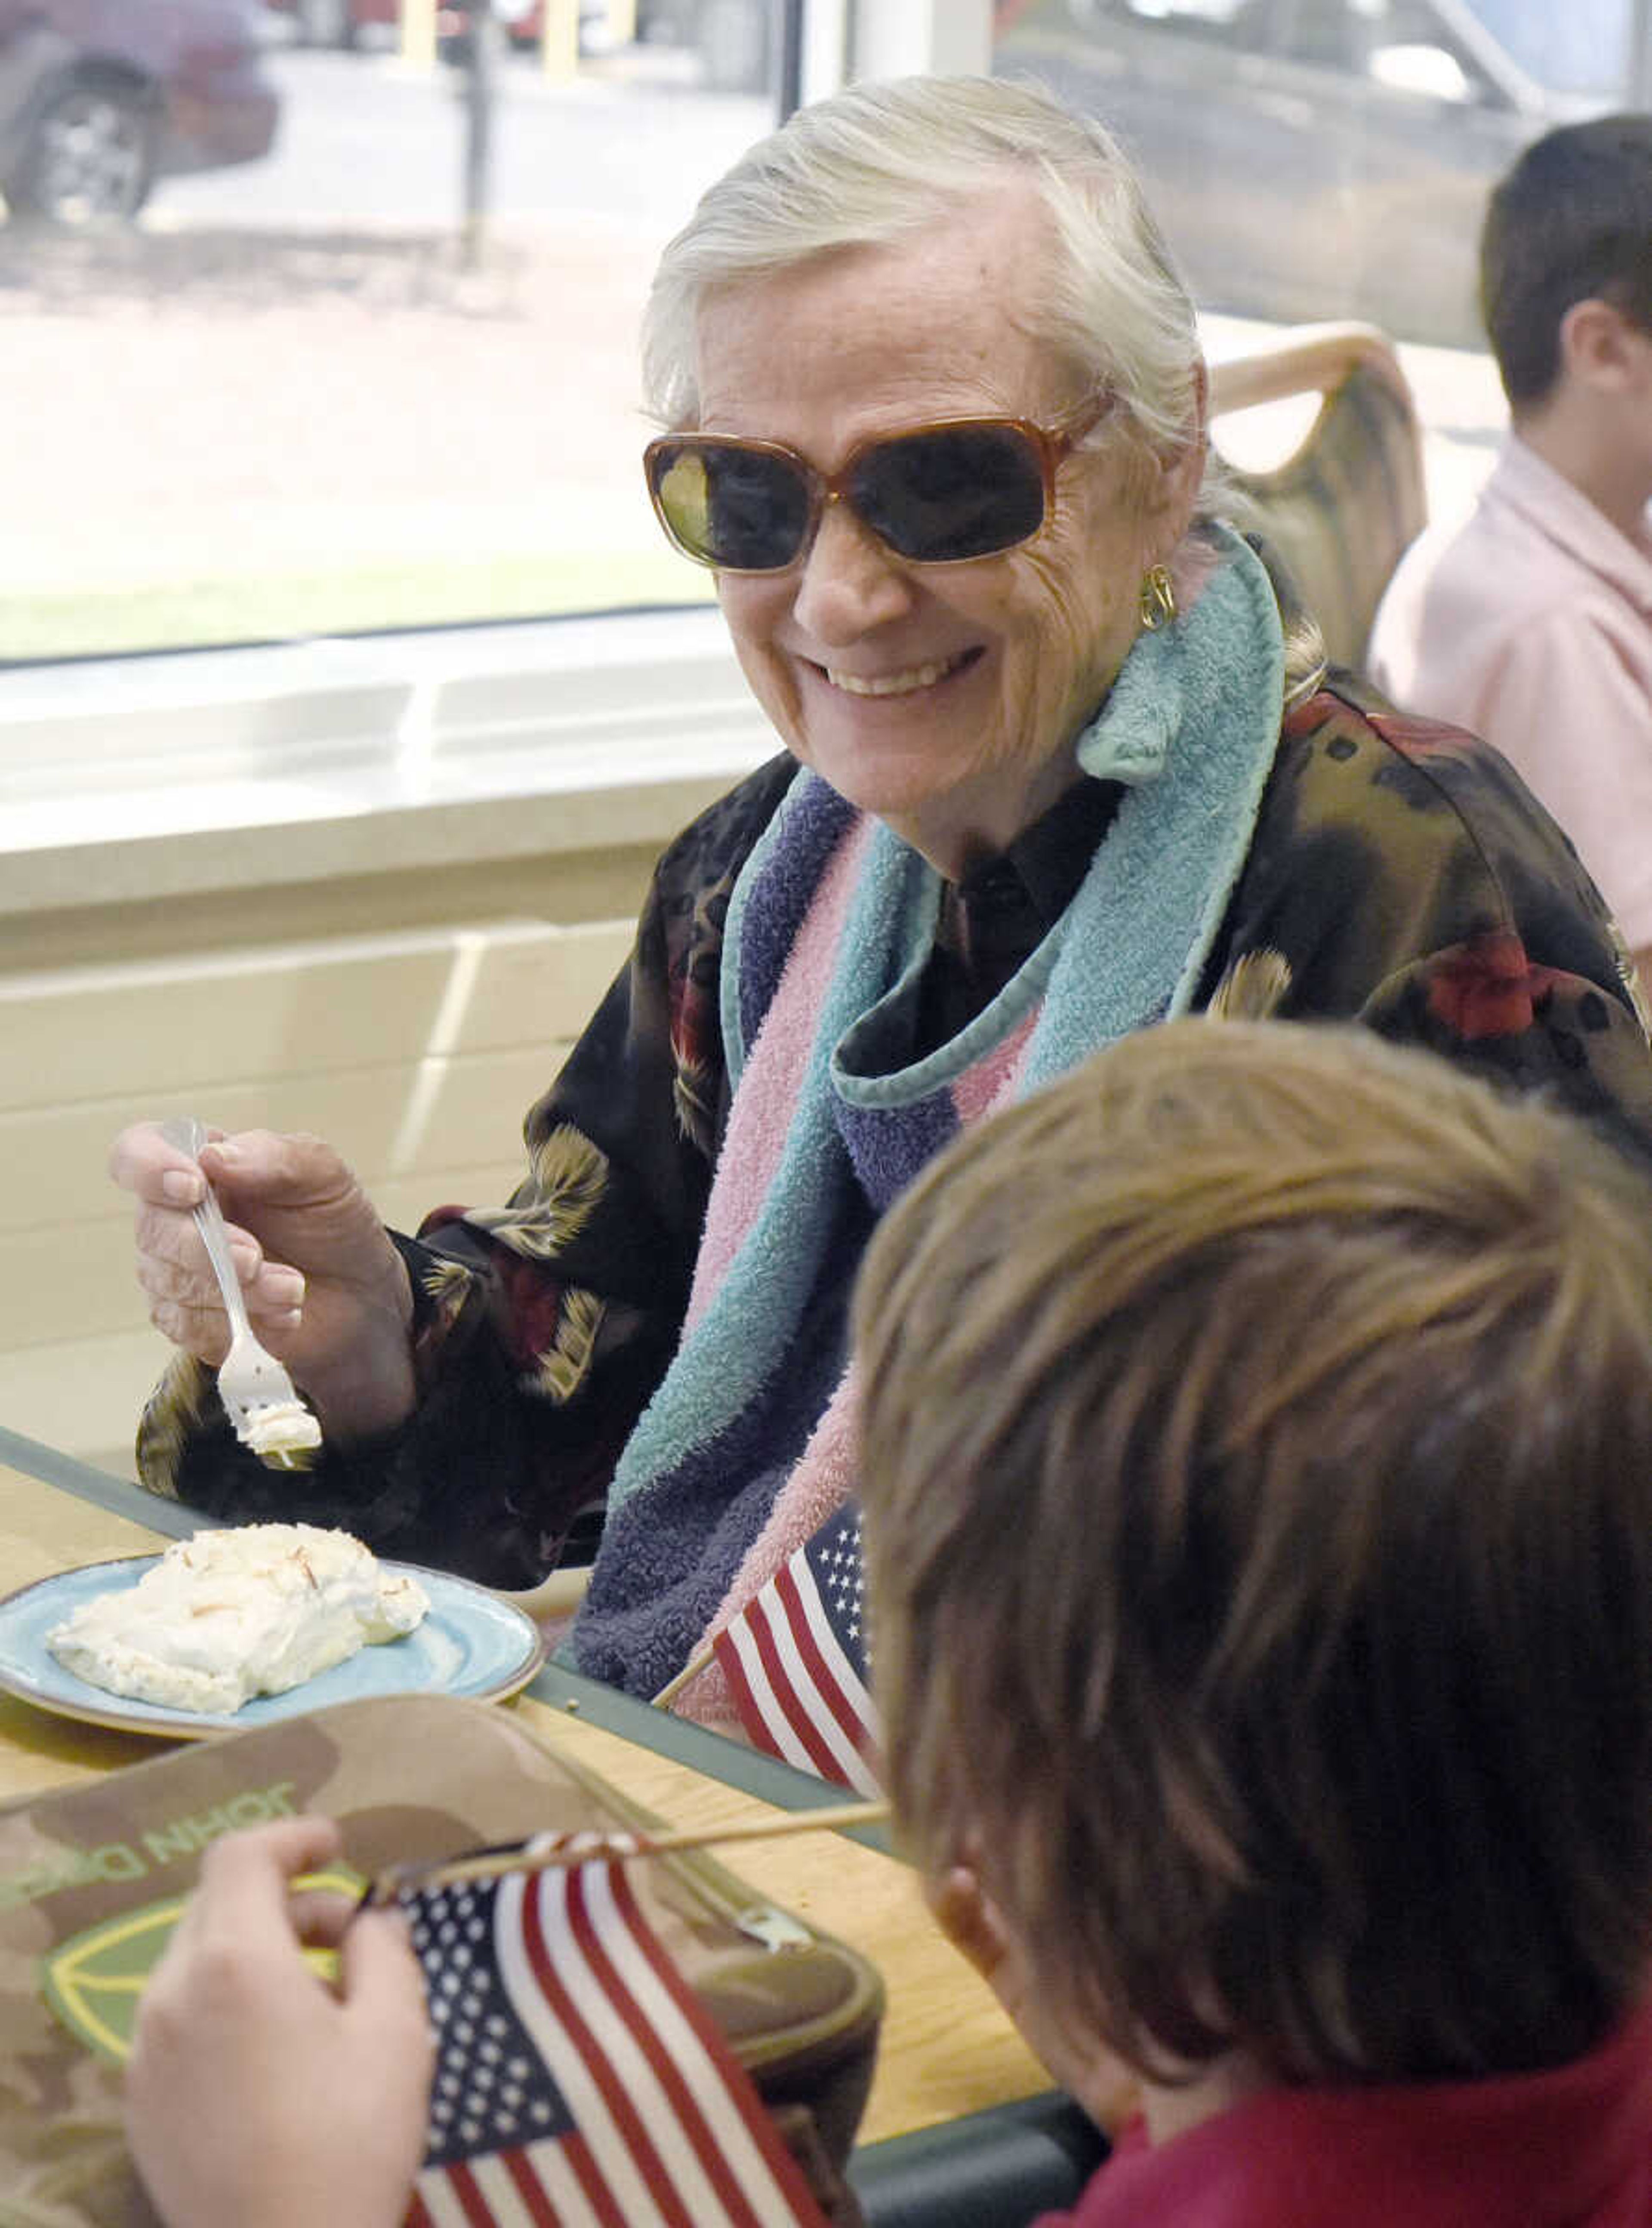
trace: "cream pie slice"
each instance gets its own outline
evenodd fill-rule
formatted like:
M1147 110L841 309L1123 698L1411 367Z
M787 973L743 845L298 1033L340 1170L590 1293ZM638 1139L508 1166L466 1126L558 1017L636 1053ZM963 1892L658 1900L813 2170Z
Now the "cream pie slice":
M93 1597L46 1636L46 1646L64 1668L106 1692L157 1706L215 1714L230 1714L256 1695L285 1692L355 1655L365 1645L394 1640L414 1629L429 1609L426 1592L409 1575L385 1572L366 1546L348 1533L301 1524L270 1524L201 1532L171 1545L136 1585Z

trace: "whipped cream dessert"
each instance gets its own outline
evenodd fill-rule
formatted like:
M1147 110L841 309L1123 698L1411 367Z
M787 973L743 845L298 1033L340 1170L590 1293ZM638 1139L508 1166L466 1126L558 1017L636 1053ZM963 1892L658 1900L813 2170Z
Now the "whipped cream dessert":
M321 1445L322 1433L317 1419L298 1399L263 1402L252 1408L239 1435L252 1451L272 1466L306 1467L296 1457Z
M46 1636L46 1646L65 1668L107 1692L163 1706L213 1713L231 1713L255 1695L284 1692L352 1656L364 1645L397 1639L416 1628L429 1607L424 1590L409 1576L385 1572L368 1549L349 1534L302 1524L270 1524L200 1532L170 1546L136 1585L92 1597Z

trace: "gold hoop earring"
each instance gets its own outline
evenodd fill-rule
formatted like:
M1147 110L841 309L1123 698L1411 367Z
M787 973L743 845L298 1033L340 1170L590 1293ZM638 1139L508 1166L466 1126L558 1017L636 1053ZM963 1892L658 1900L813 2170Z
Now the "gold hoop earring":
M1168 568L1162 564L1155 564L1143 576L1139 593L1140 621L1144 631L1156 631L1174 620L1177 614L1177 605L1173 580Z

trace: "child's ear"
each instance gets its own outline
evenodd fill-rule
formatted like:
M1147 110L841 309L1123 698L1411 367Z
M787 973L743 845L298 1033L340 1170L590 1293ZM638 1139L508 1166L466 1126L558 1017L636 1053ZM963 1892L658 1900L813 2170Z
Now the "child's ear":
M1559 330L1561 359L1567 374L1598 388L1616 391L1644 382L1649 336L1612 304L1593 297L1572 304L1562 319Z
M974 1871L962 1866L951 1868L945 1874L925 1879L925 1894L942 1930L983 1976L992 1982L1009 1944Z
M1098 2039L1074 2039L1052 2019L1049 1989L1037 1982L1022 1952L970 1866L957 1866L925 1879L925 1894L941 1929L993 1989L1028 2045L1052 2075L1104 2129L1115 2129L1136 2107L1138 2076Z

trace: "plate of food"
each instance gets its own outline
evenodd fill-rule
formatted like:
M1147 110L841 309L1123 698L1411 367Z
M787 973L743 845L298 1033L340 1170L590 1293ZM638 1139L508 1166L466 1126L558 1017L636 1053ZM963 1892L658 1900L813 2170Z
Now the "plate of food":
M303 1525L272 1524L198 1532L160 1553L86 1565L36 1582L0 1601L0 1688L38 1707L88 1722L179 1738L207 1738L373 1694L439 1693L486 1701L506 1699L528 1682L543 1661L543 1637L529 1617L479 1585L444 1572L377 1559L353 1536Z

